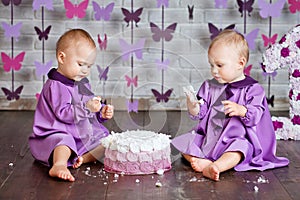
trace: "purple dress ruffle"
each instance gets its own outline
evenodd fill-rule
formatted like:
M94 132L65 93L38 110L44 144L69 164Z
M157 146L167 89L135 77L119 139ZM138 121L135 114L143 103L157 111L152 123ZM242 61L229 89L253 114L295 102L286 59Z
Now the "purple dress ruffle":
M237 151L243 153L243 159L234 169L237 171L258 170L262 171L268 169L286 166L290 163L287 158L276 156L276 141L275 134L264 90L255 80L248 76L244 80L229 84L220 84L214 79L205 81L200 88L197 94L198 98L202 98L204 102L200 109L199 115L190 117L195 120L199 120L199 124L189 132L176 137L172 140L172 144L182 153L214 161L218 159L223 153L228 152ZM222 101L226 99L237 103L243 105L248 109L245 117L231 117L225 116L223 109Z
M72 165L74 160L79 156L82 155L100 145L100 139L107 136L110 132L103 125L104 120L101 116L101 112L92 113L85 108L85 103L90 99L94 97L94 95L90 90L90 84L86 78L78 82L68 79L59 73L53 68L48 74L48 79L44 85L38 101L35 113L33 125L33 132L29 138L29 144L32 155L37 160L48 166L52 165L52 152L57 146L64 145L68 146L72 151L72 155L68 162L68 166Z

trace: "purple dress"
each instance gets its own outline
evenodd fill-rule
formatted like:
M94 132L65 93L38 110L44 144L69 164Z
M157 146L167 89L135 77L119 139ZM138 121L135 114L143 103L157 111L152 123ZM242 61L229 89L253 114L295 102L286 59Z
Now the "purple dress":
M288 166L289 160L285 158L276 156L276 141L275 134L264 90L255 80L248 76L244 80L228 84L220 84L214 79L205 81L200 88L196 97L204 99L204 104L200 106L200 111L198 115L194 117L190 115L192 119L199 120L198 124L192 131L176 137L172 140L172 144L182 153L214 161L221 157L222 153L236 151L243 153L243 158L239 164L234 168L237 171L258 170L262 171L268 169L279 167ZM245 117L231 117L225 116L223 109L222 101L226 99L237 103L243 105L248 109Z
M72 151L72 155L68 163L69 167L77 157L82 155L100 145L100 139L107 136L110 132L101 124L105 121L101 116L101 112L92 113L85 107L85 103L90 99L94 97L94 95L90 90L90 85L87 78L85 78L78 82L68 79L59 73L53 68L48 74L48 79L45 83L37 104L33 125L33 132L29 138L29 143L31 152L34 158L39 161L48 166L52 165L52 152L57 146L64 145L68 146Z

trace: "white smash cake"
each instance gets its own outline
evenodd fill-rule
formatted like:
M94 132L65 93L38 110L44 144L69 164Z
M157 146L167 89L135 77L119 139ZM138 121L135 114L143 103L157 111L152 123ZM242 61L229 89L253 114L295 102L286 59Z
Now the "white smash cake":
M115 133L113 132L108 136L102 139L101 141L106 150L105 149L104 169L109 172L116 173L132 175L139 174L149 174L161 172L163 169L163 172L171 169L170 148L170 141L169 136L161 133L156 133L151 131L139 130L133 130L120 133Z

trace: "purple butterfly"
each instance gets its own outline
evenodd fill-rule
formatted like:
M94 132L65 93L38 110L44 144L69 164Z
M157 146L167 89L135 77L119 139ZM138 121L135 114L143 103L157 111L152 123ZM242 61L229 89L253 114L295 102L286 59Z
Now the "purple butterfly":
M264 81L266 81L267 76L271 76L273 81L275 81L275 77L277 76L277 71L275 71L271 73L270 73L263 71L262 74L264 78Z
M244 10L245 11L249 12L248 13L248 16L252 16L249 14L253 11L253 7L252 7L254 3L254 0L249 0L245 2L244 0L237 0L237 1L239 8L239 12L241 13L241 17L243 17Z
M2 26L5 31L5 36L7 39L11 39L11 37L14 37L17 42L18 40L19 35L20 37L20 30L22 26L22 22L20 22L14 25L7 24L6 22L2 22Z
M272 106L273 108L274 106L274 96L273 94L270 98L266 98L267 102L267 104Z
M189 19L189 20L193 20L193 19L194 5L190 6L191 5L188 5Z
M169 98L173 90L172 88L166 91L166 92L162 94L157 91L158 90L152 89L151 90L152 92L156 98L157 103L158 102L165 101L163 102L168 102L169 100Z
M221 27L220 29L215 26L214 24L210 23L208 23L209 31L211 34L210 39L212 40L223 30ZM226 29L233 29L235 28L235 24L232 24L228 26L224 28L224 31Z
M254 50L255 48L255 39L257 38L259 30L259 28L257 28L253 30L249 33L245 35L244 36L248 43L249 49Z
M105 21L109 21L110 19L111 12L113 11L114 6L114 2L113 2L109 4L105 7L101 7L97 2L93 1L92 3L94 12L95 12L94 14L94 18L98 21L102 19Z
M155 24L151 22L150 21L151 32L153 33L152 37L154 41L158 42L161 40L159 39L164 39L166 41L170 41L173 37L172 33L174 33L177 25L177 23L174 23L168 26L166 29L162 30Z
M104 69L102 69L98 64L97 67L99 75L99 80L101 81L102 80L106 81L108 77L107 75L109 70L109 67L107 67Z
M170 61L171 60L167 59L163 61L159 60L161 59L156 59L155 62L158 70L167 70L169 66L170 62Z
M227 8L227 0L215 0L215 8Z
M39 37L38 36L39 40L45 39L46 41L48 38L48 34L49 34L51 29L51 25L47 27L46 30L43 31L38 28L39 27L34 26L34 28L36 32Z
M52 60L48 61L48 62L44 64L45 63L41 63L37 61L34 62L34 63L36 67L35 73L37 77L42 77L42 76L47 74L52 66Z
M6 6L7 6L11 3L12 3L17 6L21 3L21 0L2 0L2 3Z
M127 100L127 108L128 112L136 112L137 114L138 110L138 100L134 100L130 101L132 100Z
M258 0L258 7L260 8L260 12L259 13L262 18L274 17L279 17L284 6L286 0L277 0L277 2L273 3L269 3L264 0Z
M33 9L33 11L37 10L41 7L43 6L47 9L49 10L53 10L53 4L52 0L33 0L33 5L32 3Z
M274 129L275 131L280 128L283 128L283 122L277 121L278 120L272 122L273 124Z
M140 8L133 12L131 12L128 10L124 8L121 8L122 10L123 15L125 16L124 21L127 22L127 26L129 26L129 22L134 21L136 25L137 28L137 24L140 20L140 17L138 17L142 14L143 8Z
M12 99L18 100L20 97L21 91L22 93L23 85L20 86L14 91L13 92L8 89L3 87L1 88L5 95L8 101L9 100L14 100Z
M157 0L157 8L158 8L162 6L168 7L169 5L169 0Z
M125 40L121 39L119 39L120 47L121 45L122 55L122 59L124 60L128 60L130 55L133 53L135 54L137 59L142 59L143 54L143 50L145 42L145 39L143 38L136 43L131 45L132 44L128 44Z

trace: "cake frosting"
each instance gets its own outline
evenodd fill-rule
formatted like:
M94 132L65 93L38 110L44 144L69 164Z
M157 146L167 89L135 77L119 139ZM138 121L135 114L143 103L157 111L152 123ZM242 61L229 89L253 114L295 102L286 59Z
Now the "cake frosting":
M115 133L113 132L108 136L100 140L105 148L104 169L109 172L116 173L132 175L137 174L149 174L156 173L161 170L166 171L171 169L170 148L170 139L168 135L160 133L156 133L151 131L139 130L134 130L130 131L126 131L121 133Z

